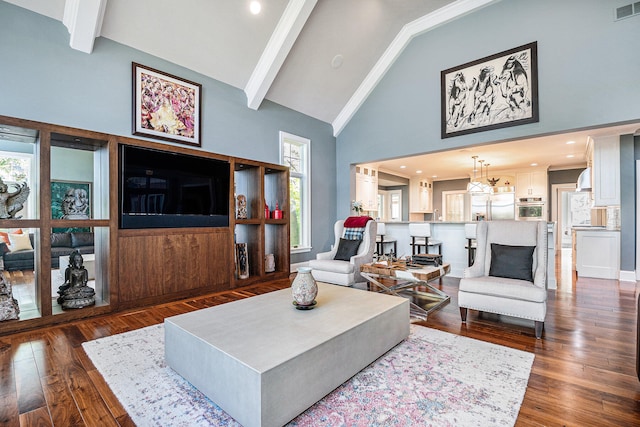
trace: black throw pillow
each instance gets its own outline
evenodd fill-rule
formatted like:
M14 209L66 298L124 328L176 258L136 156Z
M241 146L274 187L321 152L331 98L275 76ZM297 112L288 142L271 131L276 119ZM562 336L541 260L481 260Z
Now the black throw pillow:
M339 245L333 260L339 260L350 261L350 258L356 254L362 240L360 239L352 240L341 238L340 239Z
M517 279L533 282L532 266L533 262L533 253L536 246L511 246L491 243L491 262L489 276Z

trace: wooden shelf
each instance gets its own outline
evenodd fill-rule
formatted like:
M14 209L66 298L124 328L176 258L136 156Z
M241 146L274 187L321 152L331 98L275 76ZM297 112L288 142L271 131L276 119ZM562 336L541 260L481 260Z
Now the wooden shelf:
M0 124L33 131L34 157L39 169L35 175L43 179L31 190L36 196L39 218L0 220L0 227L32 229L36 232L35 271L40 272L33 280L38 288L37 294L39 317L13 321L0 322L0 335L88 317L231 289L263 281L288 278L290 269L289 226L289 168L279 165L221 155L183 147L8 117L0 116ZM217 227L135 229L119 230L119 200L118 193L119 171L118 148L120 144L131 145L222 160L230 162L229 226ZM52 229L69 227L101 228L100 250L96 247L96 260L104 271L100 306L53 314L51 283L51 260L49 254L51 249L50 240ZM50 184L52 153L58 147L68 149L78 148L78 140L87 142L81 150L93 152L94 164L99 164L94 173L91 198L94 202L91 220L71 220L51 219L51 197ZM235 242L239 234L248 246L250 278L237 279L235 269ZM247 197L248 219L236 219L236 194L243 194ZM265 199L270 204L277 202L285 217L281 219L264 218ZM266 274L265 270L265 254L274 254L277 270Z
M288 194L289 170L285 166L242 160L237 160L234 169L234 187L237 194L244 194L247 198L248 211L246 219L237 219L233 221L234 230L233 243L247 243L249 271L250 277L246 279L239 279L235 274L232 287L238 287L258 281L285 278L289 276L290 265L289 230L289 221L286 217L281 219L265 218L265 201L269 206L270 210L274 210L276 201L280 209L288 214L289 198ZM266 254L273 254L275 259L276 272L265 273L265 258Z

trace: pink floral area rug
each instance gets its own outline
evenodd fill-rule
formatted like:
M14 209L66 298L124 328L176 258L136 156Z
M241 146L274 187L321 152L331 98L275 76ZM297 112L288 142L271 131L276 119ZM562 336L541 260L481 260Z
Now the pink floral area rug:
M533 354L412 324L410 336L405 340L290 422L287 426L363 426L514 426L523 399L534 358ZM157 325L84 343L84 349L137 426L240 426L231 417L165 364L164 357L164 325Z

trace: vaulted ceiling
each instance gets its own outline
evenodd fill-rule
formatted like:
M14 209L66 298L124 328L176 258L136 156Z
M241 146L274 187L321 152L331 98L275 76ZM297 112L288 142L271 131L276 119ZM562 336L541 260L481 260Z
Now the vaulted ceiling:
M256 110L265 98L333 125L335 136L340 132L396 58L414 36L498 0L259 0L262 9L257 15L250 12L251 0L39 0L5 0L11 3L60 21L70 31L70 47L91 54L95 37L104 37L180 65L240 89L246 93L248 106Z
M337 136L414 36L501 0L258 0L262 10L257 14L250 13L250 0L3 0L57 20L69 30L69 48L92 54L96 37L103 37L180 65L244 91L249 108L258 109L266 99L331 124ZM413 176L427 164L431 165L429 177L436 175L441 179L449 179L468 175L472 155L476 154L492 163L492 168L522 168L534 162L552 168L583 167L586 163L584 153L587 135L595 135L594 130L443 153L435 153L404 159L387 159L378 163L380 169L403 176ZM567 140L576 140L576 145L566 145ZM633 133L640 125L624 130ZM598 130L607 133L614 130Z

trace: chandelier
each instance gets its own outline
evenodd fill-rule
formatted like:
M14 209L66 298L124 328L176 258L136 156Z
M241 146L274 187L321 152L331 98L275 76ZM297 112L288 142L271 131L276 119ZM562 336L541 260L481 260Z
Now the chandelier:
M478 156L472 156L473 160L474 160L473 175L473 180L468 183L467 188L467 192L470 193L483 193L484 191L483 184L480 182L476 180L476 161Z

